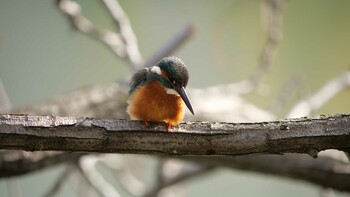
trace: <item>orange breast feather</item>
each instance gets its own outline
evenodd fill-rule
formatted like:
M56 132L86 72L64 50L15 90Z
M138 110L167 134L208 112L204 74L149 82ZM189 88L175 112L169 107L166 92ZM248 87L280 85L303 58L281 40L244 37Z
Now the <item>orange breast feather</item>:
M130 96L128 103L129 103L127 111L132 119L137 120L149 121L162 122L166 122L174 126L178 125L183 119L184 115L184 104L180 96L173 95L171 94L167 94L164 87L157 81L155 80L145 85L140 87L133 92Z

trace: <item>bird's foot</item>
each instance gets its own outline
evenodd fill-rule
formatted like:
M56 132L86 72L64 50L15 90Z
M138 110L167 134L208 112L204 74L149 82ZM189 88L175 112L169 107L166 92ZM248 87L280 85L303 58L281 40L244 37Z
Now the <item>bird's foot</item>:
M170 131L171 129L171 125L172 127L171 123L166 123L167 127L167 131L170 132L172 131ZM144 123L146 127L150 126L150 122L145 120L144 119Z
M171 124L169 123L167 123L167 131L170 132L172 131L170 131L171 129Z
M145 120L144 121L145 126L148 126L146 127L150 126L150 122Z

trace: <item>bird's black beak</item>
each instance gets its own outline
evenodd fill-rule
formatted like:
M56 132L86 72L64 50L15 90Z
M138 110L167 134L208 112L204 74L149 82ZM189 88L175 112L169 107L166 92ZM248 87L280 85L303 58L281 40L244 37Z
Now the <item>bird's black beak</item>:
M181 88L174 87L174 88L176 91L180 96L190 111L194 116L194 111L192 107L191 103L188 97L184 87L179 87Z

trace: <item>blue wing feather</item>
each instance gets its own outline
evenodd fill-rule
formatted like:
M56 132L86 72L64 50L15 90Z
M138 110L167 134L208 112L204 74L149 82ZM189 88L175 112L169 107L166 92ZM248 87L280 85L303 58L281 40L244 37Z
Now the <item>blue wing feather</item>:
M135 73L132 77L130 81L130 86L129 95L133 93L139 86L141 86L146 83L147 79L147 75L149 71L148 68L143 68L145 69L142 69Z
M149 71L149 68L144 68L135 73L132 77L130 82L130 86L129 95L130 95L139 87L144 85L145 84L150 82L155 79L162 83L162 85L163 85L168 88L173 88L173 87L169 81L165 79L161 76L157 74L153 73Z

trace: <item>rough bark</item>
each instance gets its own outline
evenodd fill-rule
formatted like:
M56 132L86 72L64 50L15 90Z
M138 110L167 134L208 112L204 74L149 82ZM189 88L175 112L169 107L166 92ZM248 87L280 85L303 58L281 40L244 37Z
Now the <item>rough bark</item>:
M107 153L135 153L178 155L227 155L262 154L271 153L275 154L290 153L306 153L315 157L320 150L329 149L350 150L350 114L339 114L312 118L305 118L266 122L252 123L229 123L207 122L184 122L167 133L165 124L155 123L148 127L144 126L140 121L82 118L47 116L13 115L0 115L0 149L8 149L35 151L53 150L58 151L77 151Z

